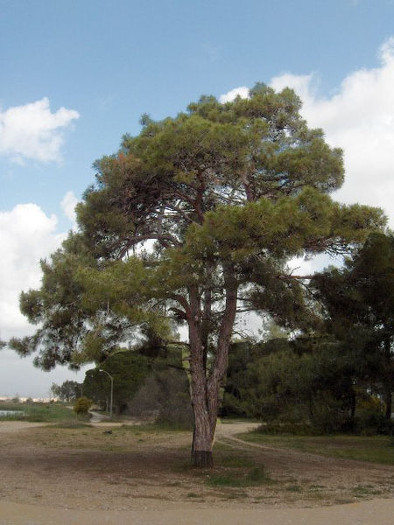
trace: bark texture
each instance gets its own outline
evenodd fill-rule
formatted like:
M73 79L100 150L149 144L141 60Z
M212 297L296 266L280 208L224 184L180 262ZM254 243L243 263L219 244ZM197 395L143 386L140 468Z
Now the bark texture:
M213 456L212 452L220 400L219 393L227 368L229 347L236 314L237 300L237 283L231 268L226 268L225 275L225 281L226 297L224 309L221 315L220 325L215 354L209 367L207 358L208 348L207 323L206 315L207 311L207 304L210 300L211 292L205 295L205 306L203 302L197 287L189 289L190 309L188 317L190 349L191 394L194 417L194 426L192 450L191 454L193 466L205 468L213 466Z

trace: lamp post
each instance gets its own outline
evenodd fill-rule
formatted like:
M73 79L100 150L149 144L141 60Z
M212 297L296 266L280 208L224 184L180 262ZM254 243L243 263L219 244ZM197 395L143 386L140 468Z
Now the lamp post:
M106 371L102 369L99 369L99 372L103 372L107 374L109 377L111 382L110 397L110 419L112 419L113 401L113 377Z

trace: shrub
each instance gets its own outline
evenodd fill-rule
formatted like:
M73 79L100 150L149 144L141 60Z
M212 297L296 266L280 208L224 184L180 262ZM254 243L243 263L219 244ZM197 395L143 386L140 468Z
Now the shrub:
M360 401L357 407L357 413L354 422L354 432L358 434L367 435L374 435L379 434L384 435L388 435L392 434L394 427L394 421L390 420L387 420L384 413L385 409L384 403L378 398L374 396L368 396Z
M90 408L92 404L92 400L88 398L83 396L84 397L79 397L76 401L73 408L74 412L78 415L87 415Z
M293 435L313 435L317 433L310 424L302 422L297 423L291 422L284 422L276 421L261 425L255 431L262 434L277 435L282 435L286 434Z

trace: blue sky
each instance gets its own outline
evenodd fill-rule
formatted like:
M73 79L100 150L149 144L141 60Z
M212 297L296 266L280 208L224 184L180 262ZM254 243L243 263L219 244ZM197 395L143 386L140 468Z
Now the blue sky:
M345 202L362 202L383 207L391 218L393 197L392 154L394 143L394 5L392 0L180 0L55 0L0 0L0 339L30 333L31 329L18 312L18 296L21 290L39 286L38 260L55 250L72 224L72 208L86 187L93 182L92 161L116 150L124 133L138 134L140 114L147 112L155 119L176 114L203 94L222 96L237 88L242 94L257 81L269 83L278 89L288 85L296 89L304 101L303 115L313 127L323 127L330 143L344 148L348 179L337 198ZM45 395L52 383L73 377L70 372L58 371L49 375L33 369L29 360L22 360L4 349L0 354L0 395Z

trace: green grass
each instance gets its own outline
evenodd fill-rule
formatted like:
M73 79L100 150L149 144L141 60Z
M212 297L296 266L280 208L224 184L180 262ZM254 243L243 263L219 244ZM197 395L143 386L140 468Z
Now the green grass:
M0 421L18 421L41 422L46 422L50 423L55 422L76 420L76 416L74 412L63 405L55 403L0 403L0 410L10 410L21 411L24 413L16 415L0 417Z
M291 484L293 485L287 485L285 488L286 491L293 492L302 492L302 488L301 486L296 484Z
M362 498L366 496L374 496L381 495L382 491L377 489L372 485L358 485L352 489L352 491L353 495L357 497Z
M194 478L200 479L202 483L212 488L223 489L230 489L252 487L276 483L271 478L270 472L261 464L257 463L252 457L234 449L229 450L219 449L215 446L214 469L197 469L191 466L190 462L182 461L173 465L172 471L190 475ZM230 494L234 497L243 497L244 493L223 493L219 493L226 496L226 499Z
M186 494L186 497L191 498L199 498L200 496L196 493L192 492L190 492Z
M214 474L208 476L206 482L207 485L217 487L245 487L258 486L272 482L269 472L263 467L256 466L249 469L245 472L243 470L239 471L234 470L229 472Z
M394 448L391 444L391 439L387 436L375 436L371 437L361 436L337 435L331 436L286 436L262 434L258 432L253 432L239 436L242 440L267 445L278 448L293 449L300 451L331 457L364 461L392 465L394 464Z

